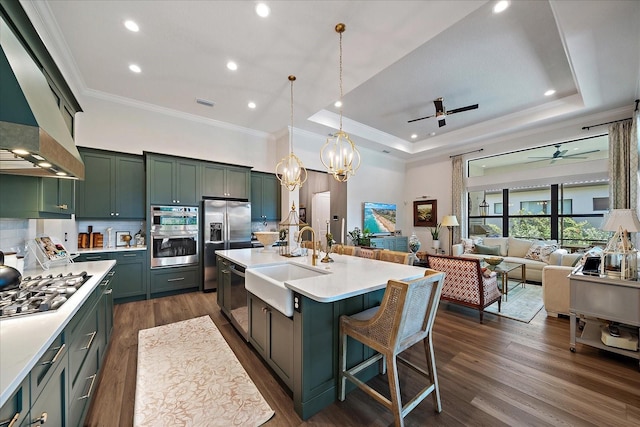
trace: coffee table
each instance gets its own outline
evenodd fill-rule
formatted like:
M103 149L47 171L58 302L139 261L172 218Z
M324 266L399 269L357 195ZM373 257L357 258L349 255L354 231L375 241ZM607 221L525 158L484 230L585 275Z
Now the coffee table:
M504 301L507 301L508 295L508 273L517 269L517 268L521 268L521 280L516 286L520 284L524 287L526 280L526 265L522 263L512 262L506 262L504 261L499 264L494 266L489 264L485 262L485 266L490 270L496 272L501 278L501 290L504 297Z

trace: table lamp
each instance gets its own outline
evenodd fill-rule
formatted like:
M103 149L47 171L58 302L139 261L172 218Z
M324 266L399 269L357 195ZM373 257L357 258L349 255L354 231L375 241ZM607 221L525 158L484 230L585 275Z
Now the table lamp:
M640 231L640 222L634 210L630 209L612 209L603 222L602 230L615 232L613 236L609 241L602 255L601 266L601 274L620 278L626 280L637 280L637 250L633 246L629 238L629 232L636 232Z
M449 251L449 255L452 255L453 233L453 227L455 227L459 226L459 224L455 215L449 215L444 217L441 223L442 226L444 226L448 227L449 231L450 242Z

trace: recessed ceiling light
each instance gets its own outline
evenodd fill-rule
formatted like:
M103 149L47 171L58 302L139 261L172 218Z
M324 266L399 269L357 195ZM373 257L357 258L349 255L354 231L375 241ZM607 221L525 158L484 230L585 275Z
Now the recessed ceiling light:
M236 63L232 61L230 61L227 63L227 67L229 70L236 71L238 67Z
M129 30L133 32L137 32L139 31L139 27L136 22L135 22L131 20L128 20L124 22L125 27Z
M494 13L500 13L507 9L509 7L510 3L510 1L506 0L502 0L500 1L499 1L494 5L493 10Z
M339 100L335 102L334 105L336 108L340 108L342 106L342 102Z
M251 102L248 103L248 107L251 109L255 109L256 108L256 104L255 103L251 101Z
M39 165L38 166L42 167L43 168L48 168L52 167L52 164L47 162L41 162L37 164Z
M130 71L134 72L135 73L139 73L141 72L141 68L138 65L134 64L130 64L129 67Z
M430 136L434 136L437 134L435 132L431 132L430 135Z
M256 6L255 10L258 16L263 17L263 18L269 16L270 12L270 9L268 5L264 3L258 3Z
M550 96L556 93L557 92L553 89L551 89L547 90L544 94L546 96Z
M411 139L416 139L418 135L416 134L412 134L411 137Z

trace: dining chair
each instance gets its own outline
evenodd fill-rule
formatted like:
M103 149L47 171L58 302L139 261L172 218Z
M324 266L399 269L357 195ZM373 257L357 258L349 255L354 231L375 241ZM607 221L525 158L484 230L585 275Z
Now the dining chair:
M445 273L427 269L424 276L408 282L389 280L380 306L349 316L344 315L340 317L339 349L339 400L344 401L347 378L393 413L395 425L400 427L404 426L404 417L431 393L434 407L437 413L442 411L431 333L445 277ZM427 380L427 385L413 398L403 405L401 398L398 370L399 361ZM381 373L387 375L391 399L388 399L356 376L359 372L382 359ZM347 368L347 348L348 336L364 344L377 352L371 357L351 368ZM403 351L422 340L425 349L427 365L426 371L414 363L400 356Z
M373 259L377 260L378 258L378 253L381 251L377 249L359 248L358 248L356 252L356 256L364 258Z
M384 261L392 262L402 264L410 264L411 258L411 253L405 252L396 251L388 250L384 250L379 252L379 260Z
M352 256L356 255L356 247L354 246L341 245L339 249L338 248L338 253L345 255L349 255Z

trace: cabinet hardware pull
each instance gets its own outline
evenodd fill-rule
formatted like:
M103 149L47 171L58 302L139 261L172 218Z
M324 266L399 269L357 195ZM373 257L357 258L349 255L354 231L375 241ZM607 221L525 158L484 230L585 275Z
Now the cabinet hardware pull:
M47 422L48 414L45 412L43 412L40 417L31 421L30 425L42 425L46 423Z
M59 356L63 351L66 345L67 344L62 344L61 346L56 348L57 351L53 358L50 361L44 362L40 365L53 365L56 361Z
M91 335L91 337L89 340L88 344L84 347L81 348L81 350L88 350L91 346L94 339L97 333L97 331L94 331L86 336Z
M105 290L105 294L112 294L113 290L114 289L110 289L106 291Z
M98 374L94 374L86 378L87 380L91 379L91 381L87 394L82 396L77 399L80 400L88 399L91 395L95 379L97 375Z
M109 281L108 278L107 280L103 280L100 284L101 287L106 287L108 285Z
M166 280L169 282L181 281L186 279L183 277L179 277L181 278L174 278Z
M68 205L66 204L62 204L60 205L56 205L56 209L57 208L61 209L66 210L68 209Z
M138 255L134 254L124 254L123 257L135 257Z
M110 277L113 277L115 274L116 273L115 270L111 270L107 275Z
M86 261L91 261L100 260L103 258L100 256L89 256L85 258L88 260Z
M8 420L2 421L0 421L0 427L13 427L17 421L20 415L20 412L16 412L12 418Z

